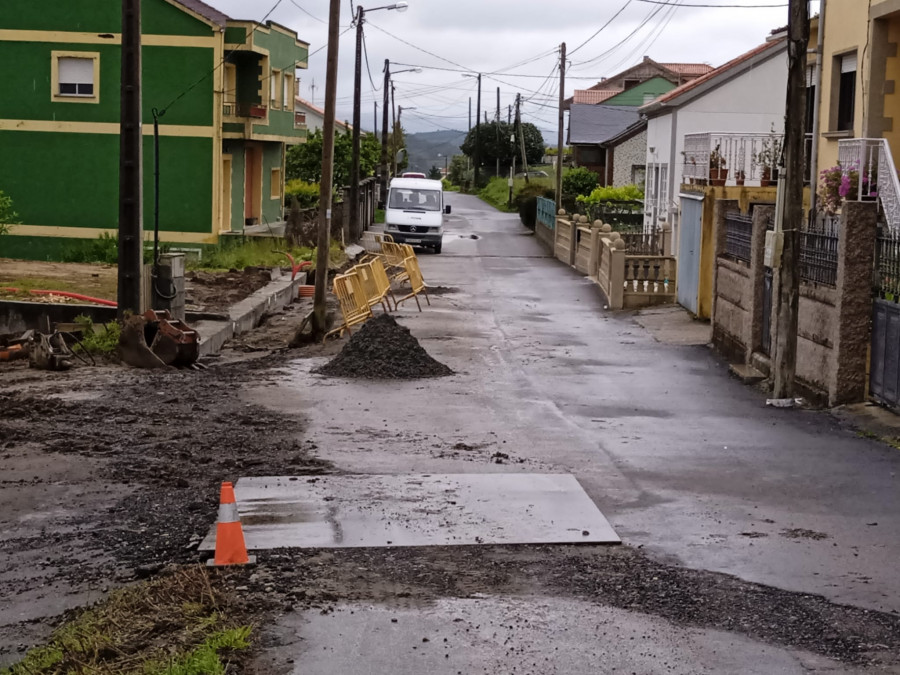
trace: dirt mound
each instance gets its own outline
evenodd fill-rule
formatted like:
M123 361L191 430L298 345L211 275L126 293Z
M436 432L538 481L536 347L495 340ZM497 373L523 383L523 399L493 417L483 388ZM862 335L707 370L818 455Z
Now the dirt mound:
M412 379L447 376L454 373L450 368L432 358L406 328L398 324L393 317L387 314L379 314L356 332L338 355L328 363L312 372L334 377L374 379Z
M272 281L271 272L268 268L248 267L241 271L234 269L224 272L189 271L186 275L186 300L188 305L209 309L226 309L231 305L248 297Z

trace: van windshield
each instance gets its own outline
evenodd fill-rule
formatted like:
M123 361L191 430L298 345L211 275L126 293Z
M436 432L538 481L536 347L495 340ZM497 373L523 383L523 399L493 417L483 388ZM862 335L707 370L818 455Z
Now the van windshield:
M436 190L405 188L395 188L390 189L390 194L388 208L406 210L441 211L441 190Z

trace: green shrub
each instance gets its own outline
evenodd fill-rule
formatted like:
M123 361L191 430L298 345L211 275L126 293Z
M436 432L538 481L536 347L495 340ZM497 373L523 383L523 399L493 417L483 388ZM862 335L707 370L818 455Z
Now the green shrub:
M639 201L644 200L644 192L638 185L628 185L621 187L599 187L595 189L588 194L580 195L577 200L588 205L609 202L616 202Z
M18 215L13 209L12 199L0 189L0 236L9 232L10 225L17 224Z
M514 196L514 204L519 214L521 222L530 229L534 230L536 225L537 215L537 197L541 196L546 198L553 199L555 195L553 188L541 183L532 182L523 186Z
M285 182L285 206L290 207L292 197L297 198L300 209L313 208L318 206L319 201L320 187L318 183L313 183L305 181L301 179L295 179Z
M94 354L110 354L115 352L118 346L120 331L120 325L117 321L104 325L101 331L96 328L91 318L85 315L79 315L74 321L82 328L81 345L75 345L76 351L82 347L88 352Z
M582 167L578 167L565 172L562 178L562 193L565 195L588 195L599 185L599 174Z
M60 256L60 262L69 263L93 263L118 264L118 237L107 233L102 233L97 239L85 241L74 241L66 246Z

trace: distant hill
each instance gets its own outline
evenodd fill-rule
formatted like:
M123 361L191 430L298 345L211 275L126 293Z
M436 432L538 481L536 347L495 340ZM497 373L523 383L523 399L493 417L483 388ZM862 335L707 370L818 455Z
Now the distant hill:
M459 147L465 139L467 131L460 131L440 130L440 131L406 134L406 140L407 150L409 154L409 166L407 170L426 172L433 166L444 167L446 157L462 154Z

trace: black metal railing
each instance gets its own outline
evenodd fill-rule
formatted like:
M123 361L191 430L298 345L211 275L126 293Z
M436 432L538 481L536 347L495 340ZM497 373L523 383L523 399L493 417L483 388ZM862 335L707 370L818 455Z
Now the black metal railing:
M884 226L880 226L876 240L876 254L873 276L873 289L876 297L895 302L900 301L900 234Z
M801 280L808 282L832 287L836 287L837 277L839 238L839 220L819 218L810 223L800 234L800 254L799 259Z
M725 219L725 252L727 256L735 260L750 263L751 259L752 219L749 215L744 215L738 212L727 212Z

